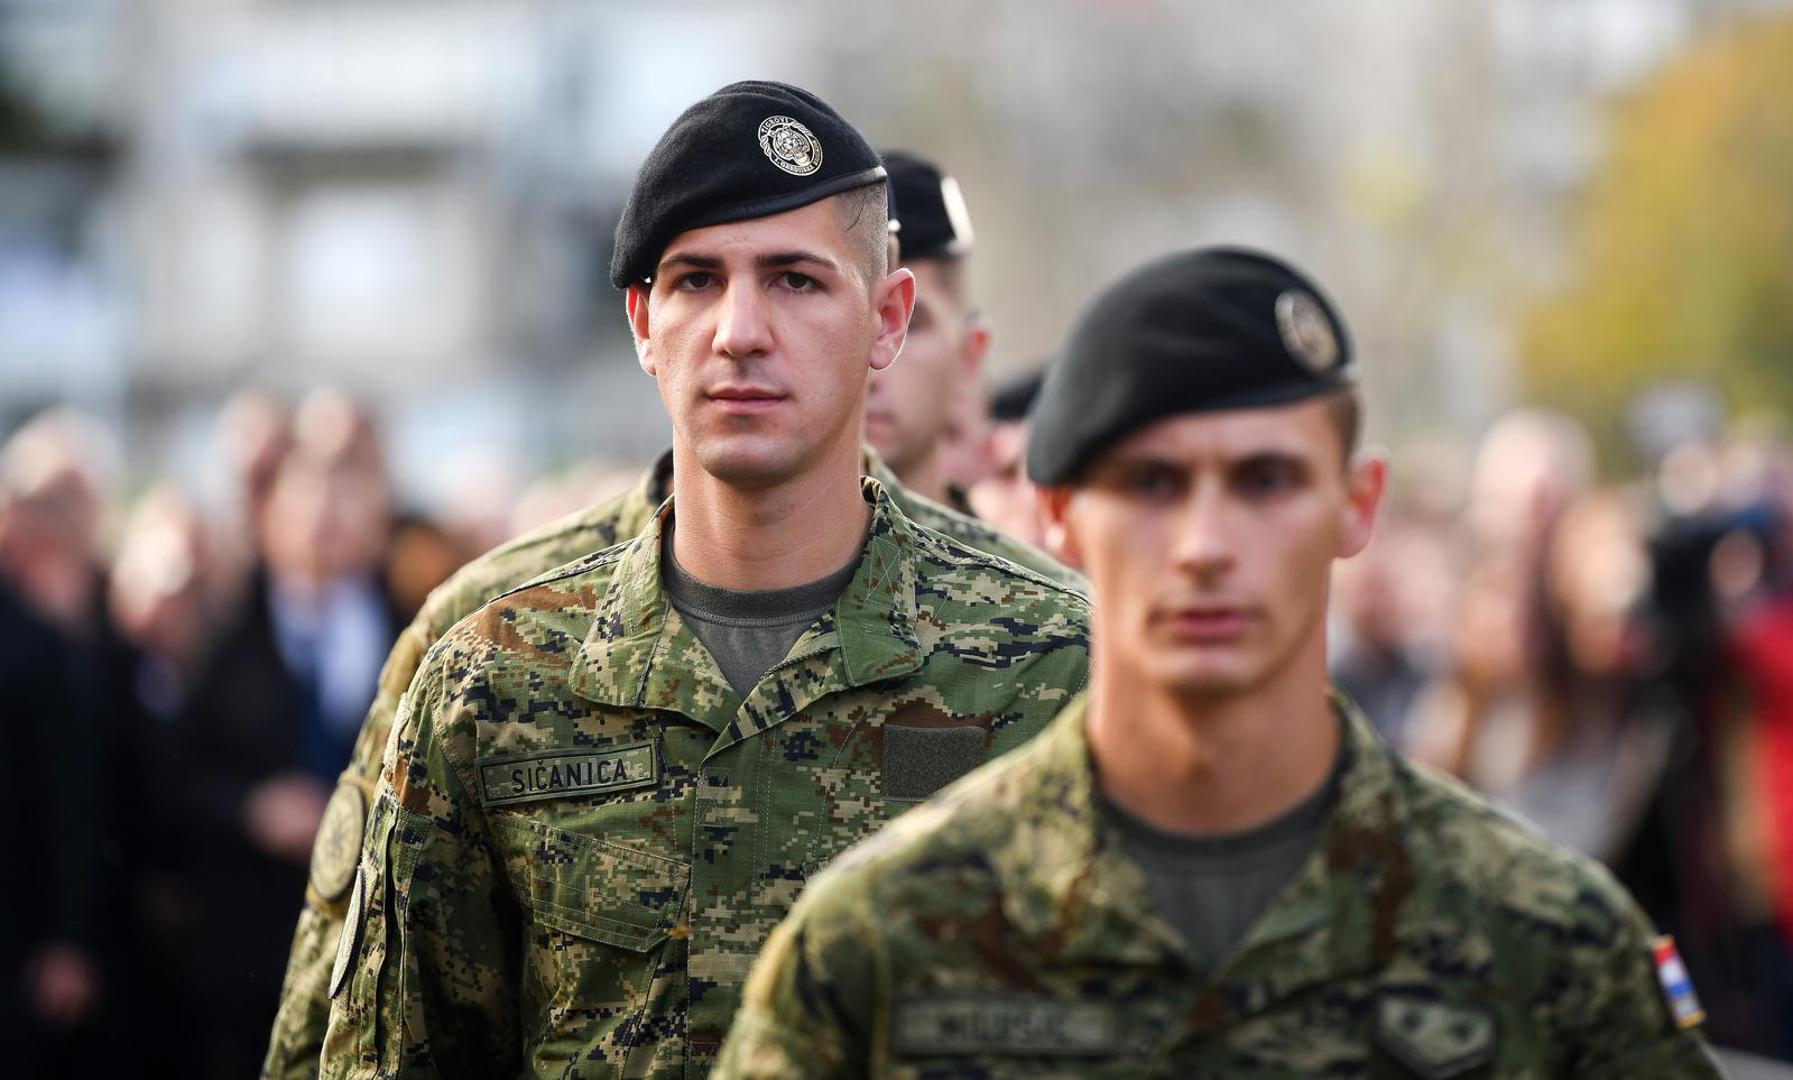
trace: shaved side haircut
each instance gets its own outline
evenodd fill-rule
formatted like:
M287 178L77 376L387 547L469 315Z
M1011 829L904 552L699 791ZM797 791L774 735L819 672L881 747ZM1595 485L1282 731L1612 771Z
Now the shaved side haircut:
M843 192L833 197L837 217L843 229L851 238L868 287L889 273L890 246L888 224L888 202L885 184L881 181Z

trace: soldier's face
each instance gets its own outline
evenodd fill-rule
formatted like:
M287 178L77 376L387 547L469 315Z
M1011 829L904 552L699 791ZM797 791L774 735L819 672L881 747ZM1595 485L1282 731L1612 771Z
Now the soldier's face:
M1342 444L1323 401L1281 407L1177 416L1144 427L1103 454L1076 485L1042 491L1049 541L1079 563L1093 585L1097 661L1122 670L1116 673L1187 697L1227 697L1250 693L1306 665L1324 677L1325 609L1332 560L1356 554L1369 540L1385 471L1377 458L1345 465Z
M900 350L913 296L912 277L904 270L871 280L831 198L784 214L686 231L667 245L650 288L631 287L627 306L642 368L655 378L679 443L706 472L732 485L767 488L800 474L833 451L857 454L860 415L869 371L887 366Z
M872 377L866 405L865 437L889 465L900 473L938 450L947 431L953 408L968 380L975 379L977 367L988 341L988 331L968 317L961 297L946 283L943 269L935 260L919 260L908 265L916 279L916 300L905 343L898 360Z

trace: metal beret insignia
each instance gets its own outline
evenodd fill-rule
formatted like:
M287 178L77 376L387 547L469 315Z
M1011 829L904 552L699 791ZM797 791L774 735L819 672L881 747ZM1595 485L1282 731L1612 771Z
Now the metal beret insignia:
M312 888L327 902L334 902L346 892L354 876L358 862L364 825L365 799L361 789L353 783L340 783L328 801L314 846L309 875Z
M819 171L823 158L822 146L810 130L800 122L788 116L774 115L762 121L758 130L758 143L768 159L781 170L796 176L807 176Z
M1334 367L1339 357L1339 344L1326 312L1312 295L1298 290L1281 293L1275 303L1274 316L1286 352L1315 373L1325 373Z

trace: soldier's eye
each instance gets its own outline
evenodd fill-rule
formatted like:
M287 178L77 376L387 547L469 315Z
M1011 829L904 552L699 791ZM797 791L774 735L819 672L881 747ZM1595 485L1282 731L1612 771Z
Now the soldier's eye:
M1290 491L1300 486L1305 477L1305 471L1299 462L1279 457L1267 457L1244 462L1234 475L1235 488L1248 497L1261 498L1273 497Z
M1174 498L1182 492L1184 485L1184 476L1179 470L1160 464L1146 463L1126 470L1120 478L1121 486L1128 494L1147 499L1165 499Z
M792 271L785 271L778 276L778 284L789 291L798 292L816 291L820 284L814 278L800 272Z
M674 287L681 290L698 291L708 288L717 283L717 275L708 271L692 271L677 278Z

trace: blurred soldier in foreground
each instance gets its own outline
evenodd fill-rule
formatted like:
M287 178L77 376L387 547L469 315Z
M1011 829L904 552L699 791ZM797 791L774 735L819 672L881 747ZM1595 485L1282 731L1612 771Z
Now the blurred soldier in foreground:
M311 876L293 939L280 1005L263 1068L264 1077L316 1077L330 1005L327 988L342 929L366 814L379 776L381 758L401 696L418 669L427 650L457 622L494 599L551 570L641 534L672 489L673 456L669 451L626 493L526 533L465 566L434 593L398 638L381 674L379 688L327 810L312 857ZM879 483L904 518L980 551L991 553L1082 590L1082 578L1035 548L1010 540L992 528L904 489L883 462L868 452L861 468Z
M1342 324L1314 287L1285 265L1255 253L1219 248L1171 256L1124 277L1087 312L1041 393L1028 458L1055 541L1079 555L1093 583L1097 626L1091 688L1028 748L981 770L840 860L812 886L763 951L715 1076L1490 1076L1709 1077L1717 1074L1698 1032L1700 1010L1673 951L1608 874L1392 751L1326 682L1324 618L1330 565L1366 545L1384 485L1384 463L1355 453L1360 401Z
M865 414L865 437L908 490L965 511L963 492L950 489L940 459L957 402L976 390L981 362L990 345L992 332L970 303L967 260L973 240L969 216L956 182L932 163L911 154L892 151L882 155L902 220L897 236L903 265L915 276L916 299L907 337L899 360L871 377Z
M435 645L406 693L390 737L358 860L324 859L328 886L346 879L351 904L331 981L324 1075L688 1075L708 1071L753 955L808 877L836 852L937 787L1030 737L1084 681L1087 606L1068 588L910 522L876 480L861 480L860 418L868 372L887 366L900 349L914 293L909 273L887 269L884 169L861 136L814 95L778 83L730 85L686 111L647 159L619 226L612 282L623 290L642 368L656 379L675 428L673 494L636 538L552 572L486 606Z

